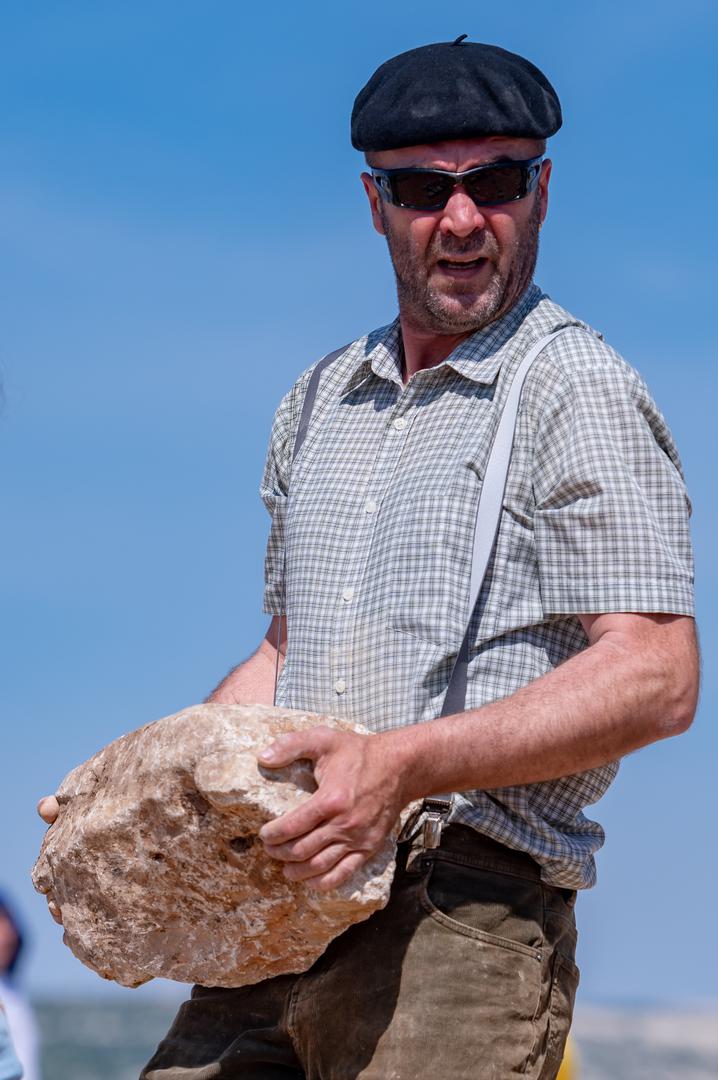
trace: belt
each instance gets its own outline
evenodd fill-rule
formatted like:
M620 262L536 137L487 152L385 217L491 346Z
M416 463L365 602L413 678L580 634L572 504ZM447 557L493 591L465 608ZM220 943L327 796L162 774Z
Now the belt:
M498 871L502 870L538 881L542 880L541 867L528 853L510 848L486 836L470 826L451 823L445 825L442 830L439 843L430 848L425 846L421 831L417 832L414 837L400 840L399 848L406 850L407 863L413 863L417 857L435 852L463 857L469 859L483 856L491 862L493 868Z

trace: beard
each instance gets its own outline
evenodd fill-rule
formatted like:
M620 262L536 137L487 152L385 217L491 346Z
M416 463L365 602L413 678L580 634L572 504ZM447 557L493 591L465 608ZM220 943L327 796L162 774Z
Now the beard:
M530 216L518 237L507 270L501 271L498 265L500 250L495 236L488 229L478 230L464 238L436 233L428 249L421 253L413 249L409 233L400 236L394 229L381 203L380 210L396 281L400 311L418 328L436 334L449 335L474 332L483 328L510 310L532 279L538 255L541 209L539 200L535 199ZM432 280L428 271L440 259L484 257L492 260L493 272L489 282L479 293L475 284L469 280L444 279L440 288Z

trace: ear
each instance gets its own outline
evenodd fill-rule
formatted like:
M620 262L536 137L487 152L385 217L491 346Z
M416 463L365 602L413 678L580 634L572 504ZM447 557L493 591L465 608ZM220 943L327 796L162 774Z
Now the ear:
M378 191L372 175L366 172L362 172L360 177L366 193L369 203L373 226L380 235L385 235L380 209L380 202L381 196Z
M541 209L541 223L542 225L547 215L548 205L548 191L550 178L552 170L552 159L545 159L542 164L542 168L538 183L538 197L540 201Z

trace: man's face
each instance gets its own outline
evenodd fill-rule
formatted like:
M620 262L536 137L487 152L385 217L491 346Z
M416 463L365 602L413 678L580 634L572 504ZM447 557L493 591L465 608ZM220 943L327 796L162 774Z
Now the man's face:
M477 207L462 188L457 186L443 210L417 211L391 205L380 196L369 173L361 174L369 200L375 229L386 237L396 277L401 315L419 332L450 335L475 332L510 310L532 278L537 255L539 229L546 213L551 162L546 160L536 189L523 199L493 207ZM541 153L541 145L534 140L502 137L443 142L370 154L371 166L384 169L415 166L460 172L501 159L526 160Z

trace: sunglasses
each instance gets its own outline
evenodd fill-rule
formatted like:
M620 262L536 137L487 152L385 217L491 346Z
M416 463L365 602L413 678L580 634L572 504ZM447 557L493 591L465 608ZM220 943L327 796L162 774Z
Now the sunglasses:
M536 188L541 169L541 156L526 160L490 163L459 173L427 168L372 169L372 176L379 192L387 202L400 207L422 211L443 210L457 186L461 186L477 206L492 206L522 199Z

